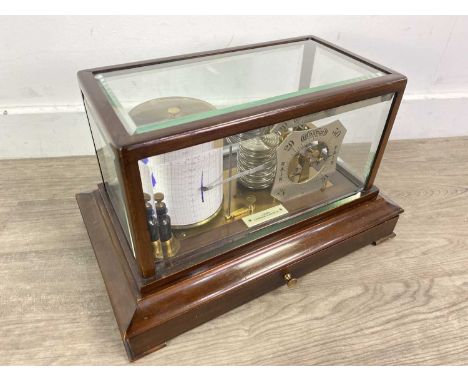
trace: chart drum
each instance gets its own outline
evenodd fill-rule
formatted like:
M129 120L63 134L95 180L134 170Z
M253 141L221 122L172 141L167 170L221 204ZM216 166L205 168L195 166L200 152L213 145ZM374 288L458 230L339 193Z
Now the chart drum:
M157 192L162 192L172 223L173 228L188 228L201 225L211 220L221 210L223 199L223 189L222 184L207 190L202 186L221 180L223 176L223 152L222 141L214 141L171 152L150 157L139 162L140 172L144 194L153 195ZM136 106L129 113L135 123L138 127L149 124L155 124L199 113L208 112L216 108L210 104L201 100L185 97L164 97L150 100Z

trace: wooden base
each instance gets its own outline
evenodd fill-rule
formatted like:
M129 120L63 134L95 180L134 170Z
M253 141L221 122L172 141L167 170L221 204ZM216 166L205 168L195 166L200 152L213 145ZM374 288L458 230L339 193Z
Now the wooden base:
M128 255L128 248L122 248L121 235L113 224L112 211L108 210L102 193L97 190L91 193L78 194L77 199L95 254L99 264L129 359L133 361L164 346L166 341L265 293L286 283L285 275L296 278L333 261L361 247L376 242L391 235L402 209L398 206L380 196L364 199L360 202L311 222L303 222L234 251L232 255L198 273L194 273L155 288L145 288L145 279L141 279L136 275Z

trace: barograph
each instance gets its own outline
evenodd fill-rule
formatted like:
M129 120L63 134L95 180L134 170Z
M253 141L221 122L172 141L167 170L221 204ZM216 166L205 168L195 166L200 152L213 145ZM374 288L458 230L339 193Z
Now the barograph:
M102 179L96 190L76 196L110 299L128 356L132 360L163 347L168 340L239 305L282 285L294 286L301 276L363 246L390 238L402 209L379 193L374 182L407 81L404 76L315 37L308 36L252 45L80 71L78 77Z

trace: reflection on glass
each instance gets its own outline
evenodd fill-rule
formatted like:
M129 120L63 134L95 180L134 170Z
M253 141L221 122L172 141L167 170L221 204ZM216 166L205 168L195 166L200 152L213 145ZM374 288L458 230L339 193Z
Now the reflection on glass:
M151 211L148 216L157 216L160 235L168 238L161 252L155 255L158 276L167 275L192 266L212 257L313 216L328 206L347 202L358 196L368 176L390 108L394 95L390 94L297 118L236 135L148 158L139 162L145 202ZM194 99L179 101L176 106L167 103L167 98L162 98L163 108L153 100L152 112L137 106L131 114L137 124L160 120L161 115L176 107L183 113L185 106L194 107ZM169 219L171 235L167 233L168 226L163 219ZM152 243L154 248L160 248L159 244Z
M311 40L303 41L191 59L103 73L96 76L104 92L130 134L147 132L175 125L296 96L380 76L382 72ZM142 114L140 120L134 119L135 107L142 108L147 110L156 103L158 108L164 108L161 99L166 99L165 103L172 103L173 110L167 112L156 121L148 120ZM172 101L175 96L185 99L200 100L189 107L184 102L184 109Z
M104 137L94 117L91 112L91 111L85 99L85 106L97 156L101 172L103 183L118 219L131 248L133 249L133 243L130 232L126 208L124 201L121 185L119 177L120 171L120 167L114 151L108 142Z

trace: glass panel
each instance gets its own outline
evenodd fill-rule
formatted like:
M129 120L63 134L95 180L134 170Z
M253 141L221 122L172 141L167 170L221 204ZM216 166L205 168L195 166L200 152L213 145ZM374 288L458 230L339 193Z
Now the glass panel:
M115 212L127 239L133 252L133 242L131 237L127 214L120 179L120 166L114 150L109 144L102 131L98 126L96 121L85 99L85 107L89 122L94 143L96 153L104 185Z
M212 56L197 58L104 73L96 76L104 92L130 134L146 132L226 113L304 94L380 76L384 73L319 44L309 40L305 41ZM159 119L149 118L145 115L152 112L156 103L159 110ZM170 110L160 98L167 98L167 103L172 105ZM134 120L137 114L139 121Z
M148 227L153 244L157 273L161 277L195 265L207 259L313 216L322 211L357 198L365 183L389 113L393 94L351 104L218 140L151 157L139 162L140 173L147 211Z
M335 114L339 115L339 120L346 126L351 126L344 138L338 159L340 165L361 182L366 183L367 178L372 166L389 112L393 99L393 93L385 96L370 99L349 105L344 106L333 109ZM324 126L336 120L336 115L325 116L329 113L327 112L315 114L314 124L317 126Z
M311 88L318 87L328 83L342 83L355 82L356 79L365 79L379 76L383 74L358 61L354 60L327 47L318 45L315 50L312 74L309 86Z

